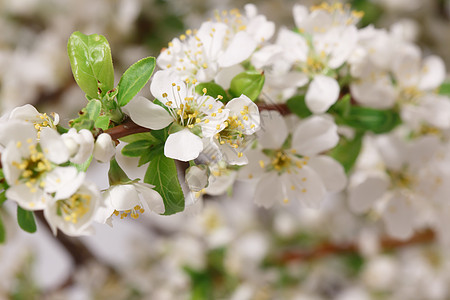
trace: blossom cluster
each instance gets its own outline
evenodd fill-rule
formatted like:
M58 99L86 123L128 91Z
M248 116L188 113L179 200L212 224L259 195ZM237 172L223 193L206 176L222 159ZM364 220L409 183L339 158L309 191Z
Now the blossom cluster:
M234 10L217 13L214 18L170 41L156 59L149 57L136 62L122 76L118 85L114 87L114 72L109 44L103 36L74 33L69 39L68 52L75 81L86 94L88 104L66 129L58 123L58 115L41 114L28 105L17 108L3 117L0 137L4 196L28 211L41 210L55 233L57 228L71 235L87 234L93 221L108 222L115 216L136 218L148 209L160 214L173 214L201 206L203 194L218 195L231 190L235 180L254 186L253 201L261 207L292 206L320 209L328 196L339 193L346 199L352 213L383 220L387 234L405 240L421 229L432 228L446 242L445 228L450 207L447 202L449 173L447 160L448 134L450 127L450 101L443 88L446 72L443 60L435 55L423 57L420 48L397 30L388 31L371 26L357 28L363 14L342 3L324 3L310 8L300 5L293 6L294 29L282 28L276 31L275 23L259 13L255 5L247 4L242 12ZM122 155L139 157L139 165L148 165L144 178L130 178L113 157L117 143L124 143ZM103 191L84 179L92 159L110 164L109 177L110 187ZM154 99L150 100L137 95L151 77L150 91ZM184 173L179 178L177 168Z

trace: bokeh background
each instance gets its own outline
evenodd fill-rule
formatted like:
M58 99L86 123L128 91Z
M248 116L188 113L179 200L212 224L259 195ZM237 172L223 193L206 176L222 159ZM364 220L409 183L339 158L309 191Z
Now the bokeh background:
M407 245L397 245L389 240L379 241L379 232L370 216L359 217L352 214L339 195L333 195L321 211L274 209L266 210L257 208L252 202L251 188L239 182L226 196L206 197L202 208L175 216L163 217L145 214L136 221L115 219L113 228L103 225L97 225L95 235L78 239L54 238L43 223L38 223L38 232L31 235L21 231L16 224L14 204L6 205L0 212L7 228L7 243L0 246L0 299L262 299L450 299L450 255L433 243L432 235L426 233ZM3 115L16 106L31 103L43 112L58 112L64 125L87 103L84 96L73 80L66 51L67 40L72 32L97 33L107 36L111 46L117 81L129 65L146 56L156 56L171 39L189 29L197 28L217 11L243 8L247 1L213 0L209 1L193 0L0 0L0 110ZM450 68L450 0L354 0L350 2L356 9L366 11L361 26L372 23L387 30L402 30L418 43L425 54L438 54ZM320 1L252 1L278 28L282 26L293 27L292 6L296 3L311 5ZM107 165L94 164L88 176L102 188L107 188ZM136 162L122 157L118 148L118 161L128 171L130 178L142 178L146 166L135 168ZM148 87L142 93L149 96Z

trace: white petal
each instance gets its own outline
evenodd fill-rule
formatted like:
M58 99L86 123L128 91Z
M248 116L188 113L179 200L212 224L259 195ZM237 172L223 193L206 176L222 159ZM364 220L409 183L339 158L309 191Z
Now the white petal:
M204 53L209 60L216 60L219 53L223 48L224 41L228 28L227 24L208 21L203 23L202 24L197 33L198 38L200 39L203 44Z
M302 27L304 21L308 16L308 11L307 7L304 6L299 4L295 4L293 8L293 15L296 27L298 28Z
M40 118L41 114L39 113L35 107L30 104L27 104L16 108L12 110L10 115L9 118L12 119L18 119L29 122L33 122L37 121L41 122L42 121Z
M123 109L130 117L135 123L143 127L152 129L157 130L162 129L166 127L174 121L171 115L162 107L150 101L143 97L139 96L131 100Z
M177 74L169 70L162 70L155 73L152 80L150 87L151 92L154 97L164 103L171 101L175 107L180 107L180 104L184 102L184 100L187 96L188 91L187 90L186 83L181 80L177 75Z
M298 126L293 133L292 148L296 150L298 154L305 155L315 155L330 149L337 145L339 137L337 133L337 127L333 121L319 116L312 116L307 119Z
M259 110L256 104L252 101L245 95L241 95L239 98L235 98L228 102L225 108L230 110L230 116L238 116L239 120L244 124L244 129L242 129L243 133L247 135L250 135L260 129L260 117ZM241 113L246 106L248 109L247 120L244 120Z
M352 176L351 181L349 188L349 197L348 199L350 208L353 212L358 213L363 213L368 211L372 207L375 202L380 199L385 193L389 185L389 181L386 177L381 174L376 173L374 174L362 173L356 173Z
M278 111L261 111L261 130L257 134L259 142L263 148L270 149L280 149L287 137L289 132L284 119Z
M240 63L250 57L250 56L256 48L257 44L256 43L249 34L243 31L239 31L233 38L230 43L223 55L219 56L218 62L219 66L223 68L232 66Z
M228 163L229 164L242 166L240 165L245 165L249 162L245 154L241 156L239 154L242 149L236 149L226 144L222 145L218 145L220 150L222 155L222 159Z
M336 44L332 49L332 51L327 65L331 68L336 69L342 65L349 57L354 50L357 42L358 32L355 26L349 26L344 29L337 29L336 32L331 32L328 34L334 34L339 37L339 38Z
M23 143L30 139L34 145L36 142L36 138L37 134L33 124L29 123L19 120L11 120L7 122L2 124L1 123L0 136L0 144L6 147L7 144L11 141L15 142L20 141Z
M340 88L338 82L333 78L327 76L321 75L316 75L313 80L309 85L308 90L306 94L305 99L306 104L310 110L314 113L323 113L327 111L337 100L339 96Z
M54 200L64 199L68 198L77 191L83 182L85 177L85 172L80 172L74 167L68 167L57 167L46 176L45 181L45 191L49 193L55 193Z
M424 64L422 70L422 75L419 82L418 87L421 90L431 90L436 88L440 86L445 79L446 75L445 63L440 57L436 56L430 56L424 59Z
M283 201L283 195L281 187L281 182L279 177L277 173L273 172L269 172L261 178L256 188L255 197L254 195L254 200L257 205L262 206L266 208L270 208L272 206L277 202Z
M139 193L141 194L141 198L147 205L150 210L156 213L160 214L164 213L165 209L164 203L162 198L158 192L153 189L153 186L145 183L134 183L134 185Z
M46 127L41 129L40 136L40 144L45 155L49 160L57 164L60 164L68 161L69 157L69 151L66 146L63 140L57 131L48 127Z
M298 61L302 62L306 61L309 49L308 45L305 39L299 34L285 28L281 28L278 34L276 44L281 46L285 50L283 55L288 61L288 62L292 64Z
M413 234L414 228L414 222L415 216L413 208L407 199L397 194L392 196L387 204L386 209L383 213L382 216L386 226L386 229L389 235L395 238L401 239L405 239L409 238Z
M326 194L326 189L322 179L313 169L306 165L301 168L302 169L297 169L295 173L284 173L282 176L282 180L285 186L285 190L288 196L287 197L289 201L293 199L300 202L303 205L307 207L316 209L320 208L322 203L325 198Z
M110 202L111 206L118 211L123 211L133 209L136 205L140 205L140 202L137 190L133 184L127 184L123 185L116 185L112 186L109 190L109 195L104 195L109 197L105 200Z
M420 78L420 72L421 52L418 46L411 44L403 44L402 46L397 48L395 54L395 58L391 66L398 84L402 87L407 87L416 86Z
M207 169L205 168L201 168L197 166L190 166L186 172L185 179L191 191L197 192L201 190L207 186L208 182L208 178Z
M277 45L269 45L264 47L257 51L252 55L251 60L253 66L258 69L262 68L275 62L276 59L281 56L283 52L283 48L281 46Z
M1 153L1 159L3 171L6 180L9 185L14 185L16 181L20 176L22 171L20 169L13 165L13 162L18 162L19 164L22 160L21 152L17 148L16 144L14 142L10 142L7 146L5 150ZM20 146L23 147L25 146Z
M203 143L201 138L189 131L189 129L184 129L180 131L169 135L166 141L164 149L164 156L182 161L187 161L192 160L198 157L200 153L203 149Z
M89 130L83 129L78 132L78 137L77 139L79 146L77 153L70 159L70 161L77 164L81 164L83 163L92 155L94 147L94 139L91 132Z
M240 65L239 64L226 68L223 69L218 72L214 79L215 82L226 90L230 89L230 84L233 78L240 73L245 71L245 69Z
M8 188L6 192L6 198L9 200L15 201L23 208L29 210L41 210L45 208L47 200L44 193L42 189L40 189L37 185L33 187L28 187L24 184L18 184L20 185L15 185ZM34 192L32 192L32 188L34 188Z
M312 157L308 162L308 166L318 173L322 179L326 187L328 192L338 192L345 188L347 181L347 177L345 173L344 169L341 164L332 158L328 156L320 155L321 156Z
M267 166L270 162L269 157L263 154L261 150L256 150L250 149L244 152L248 158L248 164L239 169L238 178L241 180L247 180L260 177L264 174L265 170L265 166Z

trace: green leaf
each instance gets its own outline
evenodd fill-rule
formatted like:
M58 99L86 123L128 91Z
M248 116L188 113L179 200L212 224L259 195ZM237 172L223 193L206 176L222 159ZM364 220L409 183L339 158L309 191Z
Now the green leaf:
M97 100L98 99L94 99L89 101L86 107L86 111L88 114L89 119L96 121L100 114L102 106L101 101Z
M19 226L25 231L31 233L37 232L36 231L36 225L33 212L31 211L25 210L18 206L17 209L17 218Z
M305 96L303 95L299 95L293 97L288 100L287 101L287 105L290 111L295 114L301 118L305 118L313 114L311 112L306 105L305 100Z
M120 140L127 143L131 143L140 140L156 140L151 134L150 132L144 132L142 133L138 133L123 137L118 140Z
M392 110L381 110L364 107L353 106L350 111L347 117L344 118L344 124L357 129L361 129L371 131L378 134L389 132L402 122L398 113Z
M109 115L100 115L95 121L95 127L103 130L107 130L109 127L111 119Z
M2 191L0 194L0 205L1 207L6 200L7 200L6 195L6 191Z
M234 77L231 82L229 91L232 97L239 97L242 93L248 97L254 102L258 97L261 92L264 85L265 79L264 73L253 71L247 71L242 73L241 73Z
M170 215L184 210L184 195L179 182L175 162L174 160L164 156L163 151L161 151L155 156L151 160L144 178L144 182L150 184L155 185L154 189L162 196L165 207L165 215Z
M148 151L153 144L150 140L140 140L133 142L123 147L122 152L123 155L132 157L136 157L141 156L143 152Z
M3 223L1 216L0 214L0 244L4 243L6 240L6 230Z
M362 144L362 139L364 135L362 132L356 134L353 140L346 139L342 137L337 146L330 151L329 155L338 161L343 166L346 173L349 173L356 161L358 157L361 150Z
M195 89L196 93L202 95L203 93L203 89L206 88L206 95L208 95L216 99L217 99L219 95L223 97L224 98L220 100L223 102L228 102L229 98L225 90L219 85L213 82L208 82L204 83L201 83L197 85L196 85Z
M448 96L450 97L450 82L445 82L440 86L439 90L439 94L443 95Z
M69 57L73 75L80 88L91 98L98 98L99 93L103 96L114 87L114 73L110 47L105 37L97 34L85 35L80 32L74 32L69 39L67 47Z
M121 78L118 85L119 91L118 89L117 99L120 106L126 105L146 84L150 78L154 70L155 66L155 57L148 57L138 61L127 69Z

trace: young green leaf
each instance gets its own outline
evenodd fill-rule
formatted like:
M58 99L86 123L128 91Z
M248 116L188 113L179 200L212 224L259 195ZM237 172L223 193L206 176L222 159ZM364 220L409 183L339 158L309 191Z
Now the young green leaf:
M110 161L110 168L108 174L109 181L110 185L127 183L131 181L124 171L122 169L118 164L115 158Z
M127 143L131 143L140 140L156 140L151 134L150 132L145 132L141 133L138 133L130 135L123 137L122 136L119 140Z
M91 98L98 98L99 92L102 97L114 87L114 73L110 47L105 37L97 34L85 35L80 32L74 32L69 39L67 47L69 57L73 75L80 88Z
M6 240L6 230L3 223L1 216L0 217L0 244L4 243Z
M152 158L149 165L144 178L144 182L150 184L155 185L154 189L162 196L165 207L165 215L170 215L184 210L184 195L178 179L176 166L174 160L164 156L163 151L161 151Z
M102 106L101 101L100 101L96 99L92 99L94 100L90 100L86 107L86 110L88 114L89 119L96 121L99 116L101 111Z
M100 115L95 121L95 127L103 130L107 130L109 127L111 119L110 115Z
M361 150L362 144L363 133L362 132L355 135L354 139L350 140L345 138L341 138L339 144L329 152L330 156L337 160L344 167L346 174L351 170L355 163Z
M229 99L229 98L225 90L219 85L213 82L207 82L205 83L201 83L195 86L195 89L196 93L202 95L204 92L205 87L206 89L206 95L208 95L214 98L218 98L218 96L222 96L224 98L220 100L226 103Z
M154 70L155 66L155 57L148 57L138 61L127 69L121 78L118 86L118 90L117 99L120 106L124 106L143 88L150 78Z
M246 71L239 74L232 79L229 91L232 97L239 97L242 93L248 97L253 101L257 99L262 90L265 81L265 77L263 73L258 72L254 71Z
M31 211L25 210L18 206L17 209L17 218L19 226L25 231L31 233L37 232L36 231L36 225L33 212Z
M290 111L295 114L301 118L305 118L313 114L311 112L306 105L305 100L305 96L303 95L299 95L293 97L288 100L287 101L287 105Z

